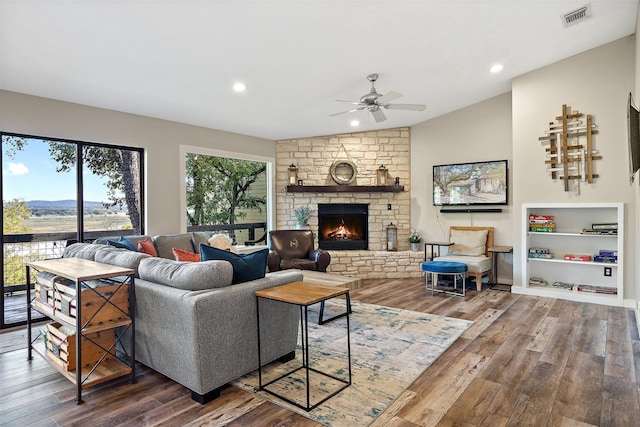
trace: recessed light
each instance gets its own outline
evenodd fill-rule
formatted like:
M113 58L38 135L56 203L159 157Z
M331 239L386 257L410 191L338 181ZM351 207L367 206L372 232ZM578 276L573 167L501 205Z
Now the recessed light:
M350 124L352 127L356 127L359 126L360 122L357 120L352 120L350 123Z
M496 64L492 66L490 70L491 73L498 73L503 70L503 65L501 64Z
M233 90L238 93L245 92L247 88L245 84L240 82L238 82L233 85Z

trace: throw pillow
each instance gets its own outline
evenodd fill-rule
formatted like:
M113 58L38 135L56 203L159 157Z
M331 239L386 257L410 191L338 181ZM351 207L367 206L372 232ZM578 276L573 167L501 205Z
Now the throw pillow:
M150 238L146 237L145 239L139 241L137 245L137 251L143 253L147 254L153 257L157 257L158 256L154 244Z
M137 252L137 248L132 241L123 236L116 240L108 240L106 244L120 248L127 249L132 251Z
M201 255L176 248L172 248L172 251L174 255L175 261L196 262L200 262L201 260Z
M450 241L455 244L448 248L448 253L458 255L478 256L485 255L488 230L460 230L452 229L450 232Z
M225 260L231 263L233 267L233 284L245 282L258 279L265 277L267 260L269 250L265 249L249 254L238 254L203 244L200 244L200 252L202 261L213 260Z
M235 253L237 251L233 247L233 241L228 235L224 234L213 234L208 240L209 246L233 252Z

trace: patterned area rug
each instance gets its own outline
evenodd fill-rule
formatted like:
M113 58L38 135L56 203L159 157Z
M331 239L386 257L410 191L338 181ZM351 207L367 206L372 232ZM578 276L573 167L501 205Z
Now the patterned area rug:
M368 426L474 322L362 303L352 302L353 313L350 317L352 367L352 384L347 388L309 412L298 408L263 391L257 391L258 375L257 370L231 383L246 391L254 393L265 399L327 426ZM317 325L317 311L309 310L310 367L343 379L348 379L346 333L346 321L344 317L322 325ZM303 369L275 383L268 388L306 406L306 392ZM311 405L341 386L339 382L311 373ZM263 368L263 384L300 366L302 362L301 351L297 351L295 360L285 364L275 363ZM325 318L344 310L344 300L327 301Z

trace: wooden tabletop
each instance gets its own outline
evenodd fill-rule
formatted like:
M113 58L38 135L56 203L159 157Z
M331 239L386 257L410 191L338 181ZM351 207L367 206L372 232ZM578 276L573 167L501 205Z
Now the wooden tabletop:
M340 287L322 285L300 281L257 291L256 296L263 298L295 304L303 306L307 306L339 296L344 295L349 293L349 289Z
M71 258L63 258L35 261L29 262L26 264L35 269L42 271L46 271L75 281L83 281L135 274L134 270L130 269L79 258L69 257Z
M431 245L436 246L434 245L441 246L451 246L455 244L453 242L435 241L426 241L425 244L427 245Z

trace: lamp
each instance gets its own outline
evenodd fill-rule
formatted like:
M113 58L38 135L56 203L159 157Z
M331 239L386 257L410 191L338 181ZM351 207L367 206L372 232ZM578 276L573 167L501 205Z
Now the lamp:
M398 246L397 231L397 226L392 223L394 222L391 222L387 227L386 229L387 233L387 250L390 251L397 251Z
M386 186L387 184L387 170L384 165L381 165L377 170L377 185L380 186Z
M288 168L288 185L296 185L298 180L298 170L296 166L292 163Z

